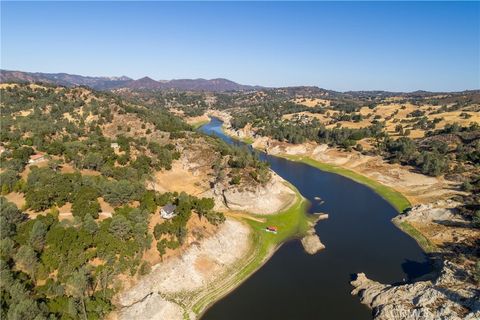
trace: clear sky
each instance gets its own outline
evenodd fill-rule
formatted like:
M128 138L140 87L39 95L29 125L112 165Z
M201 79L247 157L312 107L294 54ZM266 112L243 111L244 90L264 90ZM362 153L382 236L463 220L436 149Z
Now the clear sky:
M64 72L85 75L117 76L126 75L135 78L149 76L156 79L224 77L240 83L271 86L313 85L336 90L372 90L411 91L416 90L449 91L480 88L480 2L403 2L202 2L88 2L1 2L1 65L2 69L42 72Z

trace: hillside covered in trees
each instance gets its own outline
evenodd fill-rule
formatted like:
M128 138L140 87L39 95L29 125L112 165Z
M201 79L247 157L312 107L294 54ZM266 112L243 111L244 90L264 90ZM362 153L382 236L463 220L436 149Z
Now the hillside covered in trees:
M195 92L172 92L149 90L128 90L117 93L135 101L152 105L158 105L165 109L179 111L182 117L195 117L216 109L231 115L230 124L234 130L244 131L253 137L268 137L283 143L298 144L309 142L328 145L333 148L361 153L365 155L380 156L387 162L408 166L412 171L435 177L443 177L461 183L461 189L470 194L459 200L465 204L463 214L480 224L480 200L478 196L480 176L480 94L478 90L448 93L436 93L420 91L409 93L401 93L378 91L365 91L339 92L313 87L293 87L289 88L260 89L248 92L199 93Z
M478 195L480 188L480 97L479 91L471 91L443 94L421 92L406 94L400 94L381 92L350 92L341 94L303 88L291 89L291 91L279 89L246 94L226 95L216 95L216 102L210 107L225 111L232 116L230 123L234 130L243 131L254 137L268 137L283 143L296 144L309 143L325 144L332 148L360 153L365 155L382 157L387 163L396 163L409 167L412 171L435 177L443 177L461 185L460 189L468 194L455 198L464 204L460 211L467 217L480 227L480 199Z
M198 197L182 192L160 192L151 187L156 173L171 170L172 164L195 144L208 145L208 153L201 155L208 158L216 179L229 179L233 185L241 182L262 183L269 180L269 168L244 150L228 146L218 140L195 133L190 126L164 108L135 103L110 93L98 92L83 87L67 88L45 84L1 84L1 161L0 236L1 308L0 319L101 319L114 308L111 299L121 287L121 281L113 281L120 277L134 278L148 273L151 266L145 256L150 253L161 258L168 252L184 246L186 239L192 232L187 225L194 217L215 227L225 220L223 214L215 211L213 199ZM175 204L175 218L168 220L159 218L160 208L168 204Z

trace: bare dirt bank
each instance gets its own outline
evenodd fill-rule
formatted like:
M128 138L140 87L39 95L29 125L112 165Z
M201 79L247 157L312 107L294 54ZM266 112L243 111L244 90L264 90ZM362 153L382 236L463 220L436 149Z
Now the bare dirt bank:
M412 228L413 235L424 249L429 252L434 260L438 265L439 276L429 275L431 279L403 285L385 285L369 279L362 273L358 274L356 280L351 282L355 288L351 293L360 296L361 302L372 308L374 319L420 319L424 320L443 319L449 320L466 319L478 319L480 315L480 300L478 299L480 292L474 276L474 262L471 257L479 254L477 245L480 240L480 230L469 227L470 222L466 221L463 217L455 213L455 207L459 204L452 201L440 201L434 203L415 206L412 210L393 219L394 223L402 228Z
M254 147L265 150L271 154L296 156L309 158L319 162L341 167L352 171L376 181L401 193L413 204L429 203L441 199L445 199L459 192L456 189L457 184L442 178L430 177L415 172L410 168L396 164L390 164L386 162L378 156L368 156L355 152L346 152L334 148L330 148L326 145L320 145L313 143L307 143L300 145L291 145L278 142L273 142L268 139L256 139L253 145Z
M216 201L217 209L222 211L229 210L250 212L258 214L274 214L288 207L294 203L296 199L296 193L285 184L283 179L275 173L271 172L271 180L264 185L260 185L249 187L240 187L230 186L226 184L218 184L209 192L204 196L212 196Z
M225 277L230 276L249 251L250 236L250 230L247 225L232 219L228 219L214 235L189 248L183 255L169 259L154 266L151 273L142 278L139 282L128 290L119 295L117 304L119 308L117 315L119 319L183 319L184 315L191 319L196 319L196 314L192 309L194 302L206 295L220 285Z
M227 122L224 132L240 139L253 141L253 147L271 154L305 162L322 168L321 164L326 164L334 168L342 168L338 172L370 186L395 206L399 212L414 204L412 210L399 215L393 221L397 226L417 240L424 250L432 255L441 267L438 271L440 275L433 280L423 281L405 285L384 285L368 279L364 274L359 274L357 280L351 283L356 288L351 294L358 294L363 302L371 308L375 319L478 319L480 315L478 299L480 292L474 276L475 261L479 254L478 245L480 238L480 230L472 228L471 223L456 213L456 208L459 204L449 200L453 195L462 193L458 189L458 184L441 178L430 177L417 173L412 168L387 163L379 157L366 156L356 152L347 152L314 143L295 145L279 142L266 137L259 137L250 132L232 130ZM388 194L388 187L408 199L407 204L395 205L395 200L402 202L400 198ZM227 115L215 115L225 121L229 120ZM360 179L344 170L360 175ZM366 176L369 180L361 179Z
M238 139L251 142L253 147L273 155L306 158L326 164L343 168L354 172L378 182L399 192L407 198L412 205L429 203L443 199L447 199L453 195L460 193L457 189L458 183L446 180L440 177L430 177L415 172L412 168L396 164L387 163L379 156L369 156L353 151L349 152L340 150L336 148L331 148L324 144L319 144L311 142L295 145L278 141L267 137L256 136L254 131L248 126L241 130L233 130L230 125L231 115L221 111L209 111L208 115L216 117L224 121L224 131L229 135Z
M172 162L172 170L157 172L148 187L161 192L182 192L201 197L213 197L216 205L215 209L221 211L244 211L259 214L273 214L280 211L293 204L296 198L295 192L288 186L282 178L272 171L270 180L264 184L247 182L239 185L232 185L227 181L216 181L212 165L214 161L211 155L211 150L206 150L207 146L203 143L191 143L187 149L180 145L176 146L182 151L181 158Z
M147 187L163 192L185 192L201 197L214 197L217 210L226 211L227 220L214 231L192 244L182 253L169 257L153 266L151 273L141 278L116 296L117 311L111 314L110 319L197 319L209 305L231 291L256 270L265 261L272 255L272 247L262 251L258 245L258 237L249 224L233 219L236 214L228 214L231 210L240 211L239 218L243 219L250 212L258 214L268 214L271 218L276 213L298 202L297 194L288 186L284 180L273 172L271 181L263 185L247 186L233 186L215 183L212 167L211 152L204 143L197 143L184 150L180 159L173 162L172 170L157 172ZM252 216L252 221L259 222L262 218ZM182 149L181 142L176 148Z

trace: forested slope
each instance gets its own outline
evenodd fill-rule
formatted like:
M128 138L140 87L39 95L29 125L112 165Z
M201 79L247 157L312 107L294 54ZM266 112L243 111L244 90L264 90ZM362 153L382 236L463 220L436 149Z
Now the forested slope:
M122 285L121 279L138 277L149 272L150 266L143 255L156 242L156 254L161 258L166 252L182 246L190 232L186 225L193 216L205 219L214 226L224 221L223 214L213 211L213 199L195 197L184 193L160 193L147 187L155 172L172 169L172 162L179 158L178 146L185 150L192 140L200 139L214 145L211 156L234 160L233 150L222 147L223 156L218 150L218 143L192 132L190 126L161 108L150 108L128 102L111 94L96 92L83 87L73 88L32 84L1 84L1 177L2 196L0 200L1 296L1 319L100 319L114 308L111 299ZM168 203L176 204L176 216L170 220L159 219L159 208Z

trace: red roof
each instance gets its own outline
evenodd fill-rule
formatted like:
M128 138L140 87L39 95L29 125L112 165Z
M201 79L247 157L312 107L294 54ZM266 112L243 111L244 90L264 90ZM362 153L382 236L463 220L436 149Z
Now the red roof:
M38 153L40 154L35 154L31 156L30 157L31 160L35 160L40 158L45 156L43 155L45 154L42 154Z

